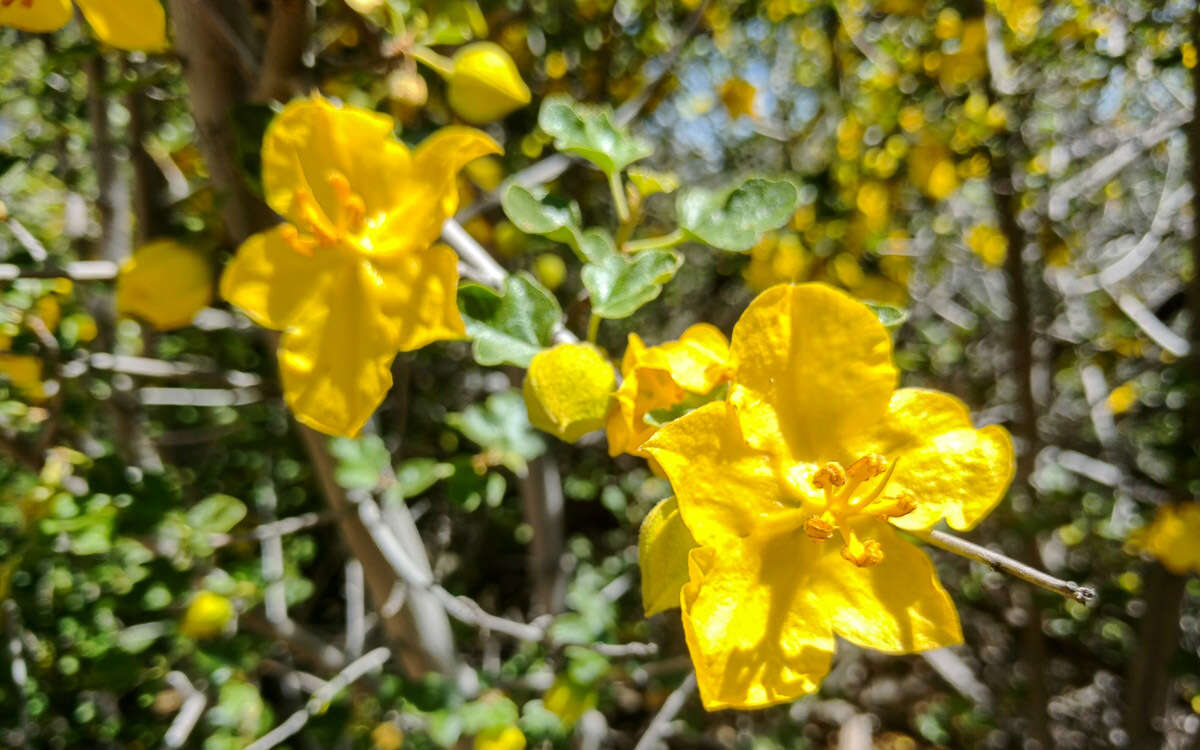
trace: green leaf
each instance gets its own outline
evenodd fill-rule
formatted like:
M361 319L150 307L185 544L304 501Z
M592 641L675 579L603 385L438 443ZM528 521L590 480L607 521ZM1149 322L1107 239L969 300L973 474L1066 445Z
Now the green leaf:
M569 646L563 651L568 660L567 669L567 677L575 684L579 686L591 686L596 684L608 674L611 668L608 658L591 649L578 646Z
M882 303L869 302L864 302L876 315L880 321L892 333L908 320L908 313L906 310Z
M501 192L501 205L506 215L515 227L528 234L541 235L555 241L567 244L574 248L578 248L580 225L582 220L578 204L574 202L565 203L546 197L539 197L518 184L510 183Z
M462 412L447 415L445 422L494 455L498 462L519 475L524 475L529 461L545 452L545 444L529 423L524 401L519 391L514 389L490 395L483 405L473 404Z
M684 191L677 198L676 210L680 227L688 236L716 248L732 252L745 252L752 248L766 231L782 227L796 211L799 201L799 194L795 186L789 181L750 178L737 185L717 191L695 188Z
M486 21L478 3L473 0L443 0L436 5L437 11L425 33L422 43L433 46L444 45L459 45L477 38L486 38L488 33Z
M651 170L637 167L628 169L628 177L643 197L661 193L665 194L674 192L680 185L679 179L674 173Z
M454 466L448 463L439 462L430 458L415 458L404 461L396 470L396 480L391 490L400 500L414 497L420 494L440 480L451 476L454 472Z
M373 490L379 485L380 478L390 465L391 457L382 439L374 434L354 439L348 438L335 438L330 441L330 450L339 461L334 477L340 485L348 489Z
M630 134L626 129L617 125L612 108L608 106L594 106L577 103L568 96L559 94L548 97L544 100L539 113L538 123L540 128L555 139L555 145L558 150L575 154L591 162L608 174L618 172L634 162L653 154L653 147L647 142Z
M247 515L246 505L232 496L221 494L215 494L204 499L188 510L187 515L188 524L193 530L210 534L221 534L229 531Z
M561 322L562 312L555 297L526 272L509 275L505 282L502 296L489 288L474 284L466 284L459 288L458 302L468 335L474 340L473 354L477 363L486 366L505 364L527 367L532 357L551 343L554 330Z
M458 709L458 714L461 719L464 733L469 734L478 734L490 729L515 725L519 718L519 711L515 703L507 697L494 694L465 704Z
M683 400L676 404L666 408L651 410L645 414L644 421L651 426L660 427L710 402L724 400L728 390L728 384L721 384L706 394L697 394L689 393Z
M612 240L597 229L587 233L593 240L594 261L586 264L582 272L582 279L591 296L593 314L601 318L616 319L628 317L644 304L658 297L662 290L662 285L672 278L682 263L682 257L670 250L646 250L631 256L619 254L612 246Z

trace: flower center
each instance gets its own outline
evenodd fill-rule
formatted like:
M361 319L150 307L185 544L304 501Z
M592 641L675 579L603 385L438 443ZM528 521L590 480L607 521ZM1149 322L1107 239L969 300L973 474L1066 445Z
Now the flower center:
M801 492L806 507L814 511L803 523L804 532L813 540L823 542L839 534L843 542L842 555L846 560L862 567L875 566L883 560L883 550L878 541L871 539L861 540L849 522L856 517L873 516L883 521L908 514L916 508L915 500L908 494L884 496L884 492L895 470L896 462L889 463L883 455L869 453L845 468L838 462L828 462L816 469L808 478L808 485L822 493L815 498L811 492Z
M295 190L292 201L292 207L298 215L294 224L285 225L282 231L285 240L293 250L307 256L311 257L317 247L333 248L345 241L360 245L364 239L360 237L365 227L365 204L361 196L353 192L345 175L337 171L331 171L327 176L326 180L338 203L334 217L325 217L311 192L302 188Z

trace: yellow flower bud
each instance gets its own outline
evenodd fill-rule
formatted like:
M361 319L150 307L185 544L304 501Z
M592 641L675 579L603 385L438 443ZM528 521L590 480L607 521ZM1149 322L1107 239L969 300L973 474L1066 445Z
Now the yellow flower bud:
M591 344L560 344L533 357L523 385L523 393L531 424L567 442L573 442L590 432L602 428L609 408L610 398L617 385L613 368L601 352Z
M179 626L179 633L197 640L211 639L216 637L222 633L234 614L233 604L228 598L212 592L204 591L196 595L189 605Z
M523 750L526 746L526 738L522 731L516 726L508 726L506 727L489 729L479 733L475 738L473 744L474 750Z
M492 42L477 42L463 47L453 56L453 67L448 79L448 100L451 107L459 117L472 124L484 124L496 121L530 102L531 94L512 59L504 49Z
M566 265L560 256L553 253L545 253L538 256L534 261L533 271L538 280L548 289L552 291L558 288L565 279L567 271Z
M201 255L174 241L163 240L149 243L135 252L122 266L117 281L117 308L120 313L136 315L160 330L168 330L188 325L196 314L211 302L213 291L211 268Z
M401 750L404 743L404 733L397 725L391 722L383 722L376 726L371 735L373 744L376 750Z

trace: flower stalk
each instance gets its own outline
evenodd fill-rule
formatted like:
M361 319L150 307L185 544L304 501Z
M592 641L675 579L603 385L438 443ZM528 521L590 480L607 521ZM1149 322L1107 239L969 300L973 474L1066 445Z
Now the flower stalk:
M1084 604L1090 603L1097 595L1093 588L1059 578L1015 560L1003 554L960 538L952 534L938 530L909 532L931 545L976 562L980 563L1044 589Z
M686 237L682 229L677 229L667 234L659 236L630 241L624 244L623 249L626 253L630 254L653 249L667 249L675 247L685 241Z

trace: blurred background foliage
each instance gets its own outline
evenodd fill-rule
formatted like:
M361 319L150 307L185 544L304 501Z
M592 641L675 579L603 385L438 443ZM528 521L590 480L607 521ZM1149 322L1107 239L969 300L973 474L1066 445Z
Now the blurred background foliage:
M513 58L533 102L486 126L507 151L471 164L461 185L464 226L510 270L527 270L555 295L574 331L584 334L588 311L577 265L561 244L517 230L494 199L500 181L553 153L536 107L549 94L637 109L631 128L656 148L643 167L675 175L683 185L720 185L747 171L791 178L802 200L791 220L741 255L685 243L685 262L657 302L601 327L599 343L618 355L631 331L656 344L703 320L728 330L756 291L783 281L822 281L908 312L894 336L905 383L952 391L977 409L975 422L1008 424L1024 457L1010 497L972 538L1100 591L1091 607L1028 588L982 566L934 555L962 615L967 644L947 655L891 657L839 646L836 667L819 694L766 712L705 714L694 700L680 712L671 747L1059 748L1190 746L1200 737L1200 583L1131 550L1125 541L1166 503L1191 502L1200 490L1199 326L1193 202L1200 161L1193 145L1194 4L1135 0L833 0L323 1L282 3L230 0L244 26L226 55L260 58L280 4L311 16L285 93L312 91L394 115L406 143L463 118L434 59L411 55L414 38L445 59L472 41L491 40ZM339 515L282 404L269 343L219 301L185 327L164 332L117 313L108 281L20 278L0 288L0 584L6 648L0 650L0 745L15 747L243 747L294 712L350 659L384 638L381 615L361 612L363 583L340 535ZM291 747L630 747L690 668L675 612L644 620L637 591L636 526L670 488L635 457L608 458L598 434L568 446L531 430L519 395L520 371L475 366L467 343L445 343L397 358L394 387L363 439L335 441L336 481L349 492L375 493L384 511L407 514L441 586L515 620L556 613L547 645L455 625L453 670L389 668L356 683L289 740ZM198 140L185 64L176 54L117 53L99 46L79 23L48 37L0 31L0 257L19 268L61 268L74 261L121 260L146 239L166 236L203 252L215 276L237 246ZM246 180L257 183L259 142L279 94L246 98L225 121ZM613 222L607 183L597 171L573 166L547 188L578 203L589 224ZM673 229L672 196L655 194L649 173L627 195L648 237ZM657 642L658 655L611 656L561 643ZM528 510L549 492L563 500L562 530L548 532ZM562 533L561 559L538 560L544 534ZM843 744L866 717L868 745Z

